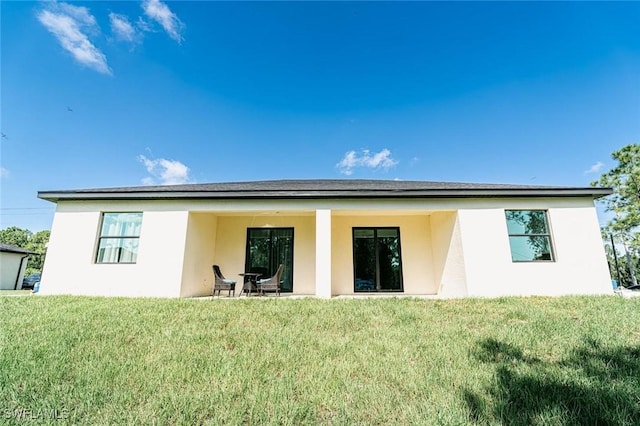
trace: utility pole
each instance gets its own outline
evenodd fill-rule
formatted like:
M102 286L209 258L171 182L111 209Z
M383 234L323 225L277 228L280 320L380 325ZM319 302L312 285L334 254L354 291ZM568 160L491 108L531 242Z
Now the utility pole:
M622 286L623 284L618 261L617 253L613 236L613 234L610 234L611 245L613 253L615 266L618 280L618 285Z
M633 286L638 285L638 283L635 275L633 262L626 244L624 237L622 238L621 238L625 252L626 260L627 260L627 264L630 274Z
M638 283L635 274L634 270L634 266L629 252L626 243L626 235L622 234L618 234L623 245L627 262L627 266L629 271L632 282L632 286L636 286ZM614 211L616 216L616 220L620 219L619 218L619 212L617 208ZM639 188L637 184L636 183L636 188ZM640 196L640 190L638 195ZM612 239L613 242L613 236ZM635 180L634 183L635 185Z

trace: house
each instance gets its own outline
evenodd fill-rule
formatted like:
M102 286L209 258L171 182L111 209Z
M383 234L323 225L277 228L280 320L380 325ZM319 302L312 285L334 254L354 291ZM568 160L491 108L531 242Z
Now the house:
M27 263L29 256L36 253L34 253L16 246L0 243L0 290L18 290L22 288L22 284Z
M239 273L250 271L271 275L280 263L285 265L282 288L285 293L326 298L339 295L385 294L447 297L525 295L612 294L611 282L593 200L613 192L607 188L592 188L410 181L356 180L278 180L270 181L130 187L38 192L39 197L57 204L40 290L42 294L61 294L125 296L184 297L211 295L213 279L212 264L218 264L226 276L240 281Z

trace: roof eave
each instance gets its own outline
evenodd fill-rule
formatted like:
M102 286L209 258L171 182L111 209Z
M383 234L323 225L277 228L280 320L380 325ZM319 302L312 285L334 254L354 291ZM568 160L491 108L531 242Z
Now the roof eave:
M536 188L534 189L463 189L421 190L341 191L256 191L252 192L172 191L109 192L97 191L44 191L38 192L38 198L53 202L66 201L111 200L168 200L191 199L324 199L336 198L341 199L383 198L387 199L444 198L470 198L533 197L537 198L546 197L589 197L597 199L614 193L611 188Z
M34 252L26 250L21 250L5 248L0 247L0 252L17 254L20 255L27 256L38 255L39 253Z

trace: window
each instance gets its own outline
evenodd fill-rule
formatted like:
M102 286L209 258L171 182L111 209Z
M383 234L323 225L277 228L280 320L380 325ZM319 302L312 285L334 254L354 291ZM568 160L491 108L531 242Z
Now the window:
M362 292L403 291L399 228L353 228L354 283L354 292Z
M99 239L96 259L96 263L135 263L137 258L140 231L142 219L142 213L103 213L101 230Z
M269 278L275 274L279 265L284 263L284 270L281 278L282 282L281 287L282 292L293 292L293 258L294 228L247 228L247 239L245 271L254 272L258 272L262 274L259 279Z
M529 261L553 261L554 259L547 217L547 212L543 210L505 210L512 259L514 262Z

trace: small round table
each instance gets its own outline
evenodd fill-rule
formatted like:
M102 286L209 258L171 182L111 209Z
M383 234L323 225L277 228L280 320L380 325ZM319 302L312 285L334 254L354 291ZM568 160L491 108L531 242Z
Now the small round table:
M257 281L258 277L262 275L261 273L249 272L245 272L237 275L248 278L244 284L242 289L242 293L248 294L249 297L253 291L257 293Z

